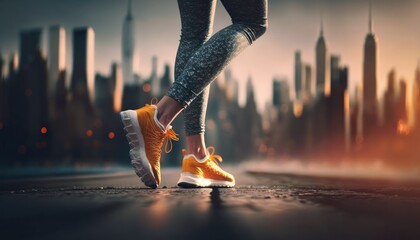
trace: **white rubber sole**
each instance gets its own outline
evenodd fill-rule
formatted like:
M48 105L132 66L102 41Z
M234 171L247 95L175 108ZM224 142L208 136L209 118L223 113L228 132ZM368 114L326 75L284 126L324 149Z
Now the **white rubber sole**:
M140 126L138 122L137 115L136 111L132 110L127 110L120 113L121 120L124 127L124 131L126 132L126 137L130 147L129 155L131 160L131 163L137 176L139 176L145 185L152 188L156 188L158 185L152 170L152 168L146 156L144 138Z
M194 188L215 187L221 187L228 188L233 187L235 186L235 182L225 181L216 180L199 177L193 174L189 173L181 173L180 179L179 180L177 184L179 187L188 188Z

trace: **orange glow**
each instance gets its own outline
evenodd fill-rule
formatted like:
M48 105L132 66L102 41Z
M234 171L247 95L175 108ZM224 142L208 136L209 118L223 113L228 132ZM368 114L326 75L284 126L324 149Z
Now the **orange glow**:
M48 133L47 132L47 128L46 127L42 127L41 129L41 133L44 134Z
M301 103L295 102L293 108L294 106L293 113L294 111L294 115L296 118L300 118L302 116L303 110L303 105Z
M399 120L398 123L397 129L397 133L400 135L409 135L411 133L411 129L409 125L406 121L402 120Z
M148 207L148 215L150 216L149 220L157 227L159 227L165 224L165 223L168 218L168 210L169 206L167 201L161 197L162 198L157 198L155 202Z
M86 131L86 135L89 137L93 136L93 131L89 129L89 130Z
M143 91L146 92L146 93L151 91L151 85L147 83L146 82L143 86Z
M111 140L115 138L115 133L113 132L109 132L108 134L108 138L111 139Z

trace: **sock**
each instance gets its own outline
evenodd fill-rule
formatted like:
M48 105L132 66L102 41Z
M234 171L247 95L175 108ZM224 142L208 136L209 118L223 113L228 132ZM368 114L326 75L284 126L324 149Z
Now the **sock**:
M160 129L164 132L166 132L166 128L159 122L157 117L158 113L158 109L155 107L155 111L154 118L155 122Z

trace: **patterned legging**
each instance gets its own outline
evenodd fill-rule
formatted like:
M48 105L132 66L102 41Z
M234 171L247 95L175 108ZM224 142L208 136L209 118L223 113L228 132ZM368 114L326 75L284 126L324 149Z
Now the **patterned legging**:
M181 38L177 53L175 67L175 81L169 90L167 95L181 104L185 109L184 114L185 130L187 136L199 134L203 134L205 130L205 117L207 106L209 91L209 85L228 64L236 56L266 31L267 25L267 0L220 0L232 19L232 24L216 33L210 38L212 31L216 0L178 0L178 4L182 23Z

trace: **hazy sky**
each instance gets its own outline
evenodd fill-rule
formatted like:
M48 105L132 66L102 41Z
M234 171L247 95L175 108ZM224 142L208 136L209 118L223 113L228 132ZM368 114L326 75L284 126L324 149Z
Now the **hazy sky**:
M231 64L233 74L240 82L240 101L244 102L245 83L248 76L252 76L259 106L261 110L265 102L271 100L271 85L274 76L284 76L293 82L293 61L294 51L298 49L302 51L303 60L313 66L315 61L315 44L319 34L320 18L321 10L324 17L324 30L327 43L330 52L341 56L341 64L350 66L350 91L362 77L363 45L368 28L368 0L269 0L269 28L267 33L235 60ZM122 24L126 13L127 1L118 0L0 0L0 51L4 56L18 50L19 30L42 26L46 30L48 26L58 24L65 27L67 36L67 67L71 72L71 32L73 27L84 26L93 26L95 33L95 60L96 70L105 74L109 74L111 62L121 60L121 40ZM379 40L379 87L378 92L380 97L385 86L387 73L394 67L397 72L398 79L403 78L411 84L414 77L414 72L420 58L420 0L373 0L374 31ZM180 24L176 0L133 0L133 13L135 21L136 40L135 71L145 78L150 74L150 60L153 55L159 56L159 73L162 73L164 63L173 64L179 39ZM216 31L229 24L229 17L218 1L214 30Z

